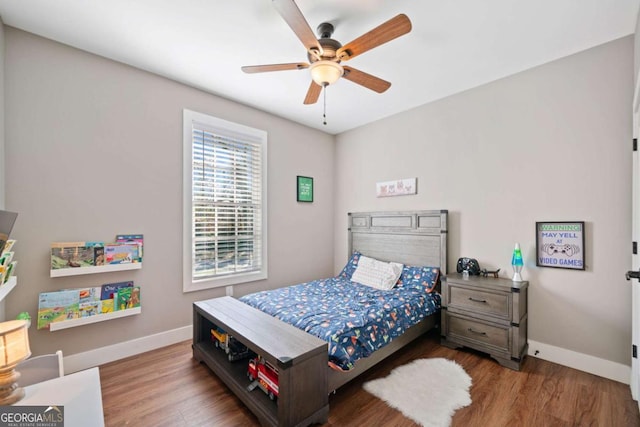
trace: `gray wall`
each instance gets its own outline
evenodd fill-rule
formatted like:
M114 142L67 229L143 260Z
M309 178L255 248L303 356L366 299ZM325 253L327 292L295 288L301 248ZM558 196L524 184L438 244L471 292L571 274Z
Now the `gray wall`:
M453 269L459 256L477 257L482 267L499 268L506 278L511 274L510 260L515 241L520 243L525 257L524 279L530 280L529 339L624 364L630 365L631 322L631 288L623 276L630 266L631 217L631 106L633 91L633 37L630 36L406 112L340 135L336 144L335 271L342 266L347 256L346 212L362 210L450 209L449 268ZM535 267L535 221L582 220L586 222L586 272ZM376 181L418 177L418 195L376 199Z
M17 239L18 285L7 300L7 317L28 310L35 319L38 293L132 279L142 287L142 315L53 332L29 330L34 355L61 349L69 355L190 325L193 301L224 295L224 289L182 293L182 108L187 108L268 131L268 186L269 280L235 286L235 295L331 275L333 267L333 165L335 144L334 137L187 86L11 28L6 26L6 207L20 213L12 236ZM49 274L49 246L53 241L112 240L117 233L143 233L145 237L145 256L142 270L136 271L50 279ZM315 192L313 204L298 204L295 199L296 175L314 176Z

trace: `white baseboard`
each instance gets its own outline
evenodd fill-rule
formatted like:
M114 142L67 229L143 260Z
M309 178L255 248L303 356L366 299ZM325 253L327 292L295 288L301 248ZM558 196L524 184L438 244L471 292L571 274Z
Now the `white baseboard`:
M528 355L552 362L589 373L616 381L626 384L630 384L631 372L631 367L626 365L569 350L530 340L528 340Z
M63 361L65 374L71 373L97 366L117 360L139 354L159 348L187 340L192 339L192 325L187 326L132 340L81 353L65 356Z
M182 327L141 338L104 347L86 352L65 356L64 361L65 375L156 349L187 340L193 338L192 325ZM631 367L626 365L542 343L528 340L528 355L576 369L626 384L630 384Z

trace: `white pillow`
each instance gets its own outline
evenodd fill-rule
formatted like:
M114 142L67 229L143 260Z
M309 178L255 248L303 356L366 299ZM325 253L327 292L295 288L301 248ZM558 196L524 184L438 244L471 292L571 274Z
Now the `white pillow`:
M361 255L357 267L352 276L351 280L359 283L383 290L389 290L393 288L397 282L403 270L403 264L392 262L385 262L381 261Z

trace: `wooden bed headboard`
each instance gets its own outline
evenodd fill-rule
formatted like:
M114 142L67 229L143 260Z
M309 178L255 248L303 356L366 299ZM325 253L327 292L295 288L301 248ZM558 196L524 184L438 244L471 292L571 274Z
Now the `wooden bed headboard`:
M386 261L393 261L414 266L428 266L439 267L442 274L447 274L447 210L427 210L423 211L369 212L349 213L348 225L349 229L348 237L349 249L349 254L358 251L367 256Z

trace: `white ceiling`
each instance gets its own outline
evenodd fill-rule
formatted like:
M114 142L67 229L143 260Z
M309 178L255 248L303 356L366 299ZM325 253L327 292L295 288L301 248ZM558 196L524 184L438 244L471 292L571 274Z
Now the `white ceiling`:
M0 0L0 14L5 24L155 73L206 91L333 134L339 133L412 108L633 33L640 0L439 0L300 0L296 2L314 32L319 23L329 21L336 27L333 38L345 44L401 12L412 20L413 29L410 33L353 59L348 65L392 82L391 88L381 95L343 79L329 87L327 93L327 126L322 124L323 97L313 106L302 105L310 81L309 70L246 74L239 69L243 65L307 62L305 48L268 0Z

